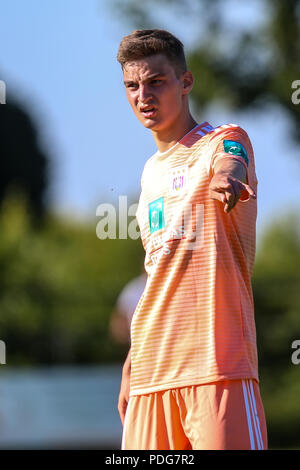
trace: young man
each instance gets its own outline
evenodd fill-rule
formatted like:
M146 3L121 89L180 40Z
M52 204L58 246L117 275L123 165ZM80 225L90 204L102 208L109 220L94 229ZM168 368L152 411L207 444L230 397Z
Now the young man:
M188 97L193 85L193 75L187 70L182 43L169 32L161 30L141 30L124 37L119 48L118 59L122 67L127 98L137 118L152 134L159 150L146 162L141 181L141 193L136 214L146 255L147 283L134 313L131 329L131 349L124 364L118 407L123 425L122 449L176 450L193 449L265 449L267 445L266 423L258 382L256 337L251 279L255 253L256 197L257 181L252 147L246 132L234 123L214 128L207 122L198 125L189 111Z

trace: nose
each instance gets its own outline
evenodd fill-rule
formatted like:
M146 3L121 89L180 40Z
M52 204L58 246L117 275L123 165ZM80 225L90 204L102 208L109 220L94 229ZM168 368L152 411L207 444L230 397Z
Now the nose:
M141 84L139 88L139 100L140 102L146 104L150 99L151 101L152 95L147 84Z

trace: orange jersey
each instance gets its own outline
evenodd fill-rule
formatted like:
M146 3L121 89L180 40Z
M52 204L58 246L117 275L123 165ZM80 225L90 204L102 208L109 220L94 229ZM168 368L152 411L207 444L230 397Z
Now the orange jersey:
M148 275L146 286L134 313L131 326L131 373L130 396L145 394L157 391L230 379L254 378L258 381L256 336L251 278L254 264L257 204L255 199L243 197L229 213L224 213L224 204L209 197L209 186L216 162L223 158L236 158L246 167L248 184L256 191L257 180L252 146L247 133L237 125L232 124L213 128L206 122L197 126L168 151L162 153L157 152L146 162L141 181L142 188L136 216L141 232L142 242L146 253L145 268Z

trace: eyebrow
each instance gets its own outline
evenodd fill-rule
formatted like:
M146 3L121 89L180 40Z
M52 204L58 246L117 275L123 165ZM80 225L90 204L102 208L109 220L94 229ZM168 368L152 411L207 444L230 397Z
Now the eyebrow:
M158 77L163 77L167 74L163 73L156 73L154 74L153 74L147 77L145 81L148 81ZM134 84L135 82L132 80L127 80L129 81L124 81L124 85Z

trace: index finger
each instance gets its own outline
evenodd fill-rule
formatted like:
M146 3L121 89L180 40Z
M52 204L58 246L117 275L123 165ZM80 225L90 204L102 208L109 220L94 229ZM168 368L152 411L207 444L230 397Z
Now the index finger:
M249 185L240 181L239 184L244 187L242 189L246 190L249 194L251 197L256 198L256 194L252 187Z

